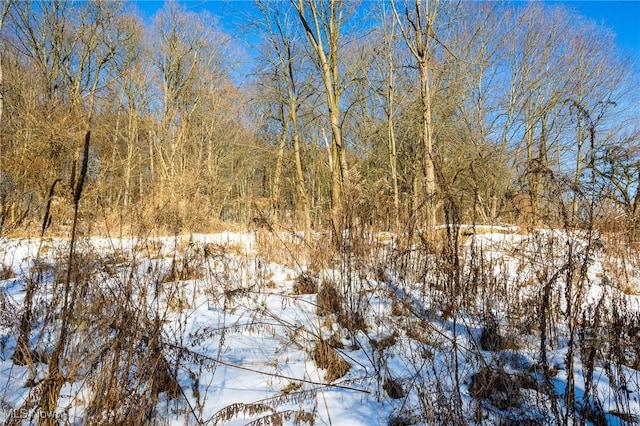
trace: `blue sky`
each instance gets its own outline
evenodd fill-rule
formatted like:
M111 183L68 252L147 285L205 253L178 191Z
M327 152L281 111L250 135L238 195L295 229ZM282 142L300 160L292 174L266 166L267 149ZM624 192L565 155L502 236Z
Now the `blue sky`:
M570 8L574 8L581 14L611 29L616 35L616 39L619 47L626 51L640 57L640 1L636 0L618 1L600 1L554 1L548 3L563 4Z
M577 11L581 14L609 28L615 33L618 46L624 51L636 57L636 62L640 63L640 0L613 1L599 0L575 0L571 1L547 0L546 2L552 4L562 4ZM204 9L208 10L214 15L219 16L226 31L233 33L237 28L238 18L254 9L254 2L246 0L184 0L180 1L188 9L196 12ZM164 1L150 0L134 0L144 17L148 18L158 9L162 7Z

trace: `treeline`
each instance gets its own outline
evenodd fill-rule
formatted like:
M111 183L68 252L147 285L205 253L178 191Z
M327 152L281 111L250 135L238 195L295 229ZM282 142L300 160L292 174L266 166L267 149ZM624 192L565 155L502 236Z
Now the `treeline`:
M428 236L440 222L513 223L529 226L579 226L587 220L615 229L635 229L638 213L640 166L637 66L616 49L612 32L561 7L534 3L518 6L493 2L383 2L301 1L256 3L240 32L260 42L251 61L236 60L244 55L236 39L223 31L219 20L205 12L191 12L170 1L146 24L127 1L2 1L0 136L0 235L20 229L64 230L73 215L74 193L84 160L88 164L80 212L91 224L149 225L170 231L207 231L221 223L269 223L298 229L363 227L381 230L424 229ZM91 134L87 158L83 158L86 135Z

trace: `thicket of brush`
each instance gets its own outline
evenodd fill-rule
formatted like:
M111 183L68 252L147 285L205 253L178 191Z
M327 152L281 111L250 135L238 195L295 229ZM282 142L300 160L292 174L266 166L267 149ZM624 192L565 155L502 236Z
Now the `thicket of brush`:
M606 424L612 416L629 425L640 420L629 406L629 395L640 387L640 335L638 311L628 308L624 294L637 294L638 243L595 225L596 206L587 198L590 214L579 228L568 220L553 229L521 229L517 245L486 238L472 225L461 225L455 200L443 205L448 221L430 241L417 229L407 227L398 233L379 233L366 224L367 210L346 209L343 218L345 229L340 234L316 233L308 238L273 228L268 221L254 231L256 250L251 255L240 247L201 243L196 239L177 235L168 247L150 230L141 229L130 249L122 249L115 235L109 235L110 248L97 248L87 232L93 225L75 217L71 238L55 244L43 231L27 274L2 266L2 279L23 278L25 296L21 304L2 293L2 353L29 370L22 383L29 388L28 397L15 406L8 405L6 392L1 395L7 424L22 424L37 421L41 424L158 424L179 416L190 424L220 424L239 416L248 416L253 424L315 424L320 392L332 387L368 393L393 405L394 415L383 421L391 425L430 424ZM222 358L227 334L240 331L236 327L266 334L277 334L285 346L301 348L322 372L324 380L316 381L264 372L289 383L270 399L227 406L213 415L204 412L211 384L200 383L200 375L221 365L234 367ZM252 312L252 321L242 326L223 324L200 330L197 336L188 334L185 321L202 294L210 306L228 313L241 306ZM266 310L261 300L275 294L286 303L303 300L314 302L317 327L303 330ZM298 272L290 291L278 293L267 266L272 262L286 265ZM218 357L197 351L197 343L208 340L217 342ZM604 266L596 281L587 272L597 259ZM365 351L367 365L354 365L352 351ZM611 394L603 395L596 384L605 373ZM602 408L606 399L614 399L617 409L606 413ZM602 289L597 300L586 299L595 285ZM493 233L516 231L495 227Z

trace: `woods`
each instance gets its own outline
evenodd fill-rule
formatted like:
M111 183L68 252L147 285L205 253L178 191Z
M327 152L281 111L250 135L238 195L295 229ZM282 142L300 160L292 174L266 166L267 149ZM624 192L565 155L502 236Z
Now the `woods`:
M631 62L615 49L612 33L560 6L435 2L352 3L333 0L326 2L258 3L248 32L261 40L249 68L234 59L241 50L235 38L223 31L219 19L204 12L190 12L170 2L145 25L131 4L104 2L3 2L2 57L2 234L41 222L53 181L62 179L54 194L51 229L60 232L69 225L75 180L80 170L84 132L92 130L86 199L81 213L100 217L100 227L126 221L173 230L204 230L226 223L245 224L262 215L284 227L340 231L356 225L379 230L422 228L431 239L436 225L446 223L445 204L455 204L459 220L477 223L517 223L527 226L559 226L565 219L579 226L585 218L585 194L598 196L598 224L615 214L635 230L634 152L638 141L637 91L631 89L638 79Z
M0 420L10 424L360 424L364 425L519 424L634 424L640 422L640 256L640 103L638 59L617 47L612 31L556 4L413 0L358 2L335 0L255 1L239 16L217 16L190 3L168 2L150 14L144 5L106 0L2 1L0 16Z

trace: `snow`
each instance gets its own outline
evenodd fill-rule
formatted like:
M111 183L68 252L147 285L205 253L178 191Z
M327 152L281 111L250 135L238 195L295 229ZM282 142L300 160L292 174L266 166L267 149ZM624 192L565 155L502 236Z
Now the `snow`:
M176 378L184 393L182 401L160 397L157 413L160 424L189 424L196 419L238 426L275 413L309 412L320 425L386 425L398 417L412 424L438 424L459 414L469 423L497 424L504 419L536 419L543 423L553 419L551 398L541 390L522 388L520 404L507 410L495 407L487 399L476 400L470 392L474 375L485 366L493 366L513 377L529 371L542 387L539 330L514 337L513 346L499 351L483 350L479 344L484 325L478 315L484 310L492 312L500 324L524 322L533 313L511 312L511 302L537 297L544 283L551 285L560 316L567 312L567 296L592 310L603 299L610 304L623 299L626 312L640 313L640 296L625 294L607 284L606 256L581 233L547 230L531 235L516 234L511 227L464 227L462 284L468 290L484 276L476 276L472 266L481 260L485 276L489 269L499 298L488 299L482 293L461 295L453 301L436 285L444 279L440 273L427 267L422 282L378 258L385 267L384 277L376 276L374 263L356 269L339 264L327 265L313 275L316 282L348 283L354 287L354 302L365 314L366 330L345 330L335 315L319 316L316 312L316 294L292 295L293 281L302 272L296 263L264 255L264 246L297 242L295 236L280 236L271 242L256 233L195 234L191 236L147 238L91 238L82 240L78 250L110 261L109 268L100 268L90 282L108 294L118 293L125 282L131 284L129 298L148 314L161 317L165 354L170 362L180 360ZM36 312L44 313L55 295L55 270L66 261L68 241L64 239L3 239L0 248L0 262L12 269L14 276L0 282L0 382L0 421L18 418L28 425L38 414L27 407L35 388L24 386L30 380L37 383L46 376L47 364L37 363L30 367L15 365L12 360L27 283L40 272ZM640 373L627 366L600 359L594 368L592 397L599 399L608 424L624 424L616 411L640 417ZM56 416L72 423L81 423L90 400L96 397L90 366L84 366L63 386ZM552 379L560 415L568 411L563 399L568 385L566 324L558 322L555 336L549 336L547 355L549 367L558 371ZM326 371L317 367L311 354L319 339L338 339L337 352L352 366L348 373L331 384L325 383ZM569 247L577 260L587 265L585 279L572 286L569 297L565 280ZM582 403L587 373L578 346L574 347L573 370L576 402ZM37 320L31 337L33 347L51 349L57 331ZM393 259L395 235L387 233L376 236L378 254ZM406 395L394 400L384 388L387 377L399 384ZM167 279L170 270L188 265L195 273ZM82 337L72 347L101 346L98 334L94 343ZM393 344L381 350L376 345L393 335ZM464 413L447 413L447 407L459 407ZM91 331L100 325L90 321L83 326ZM482 404L482 419L476 418L477 404ZM295 423L293 413L285 424Z

